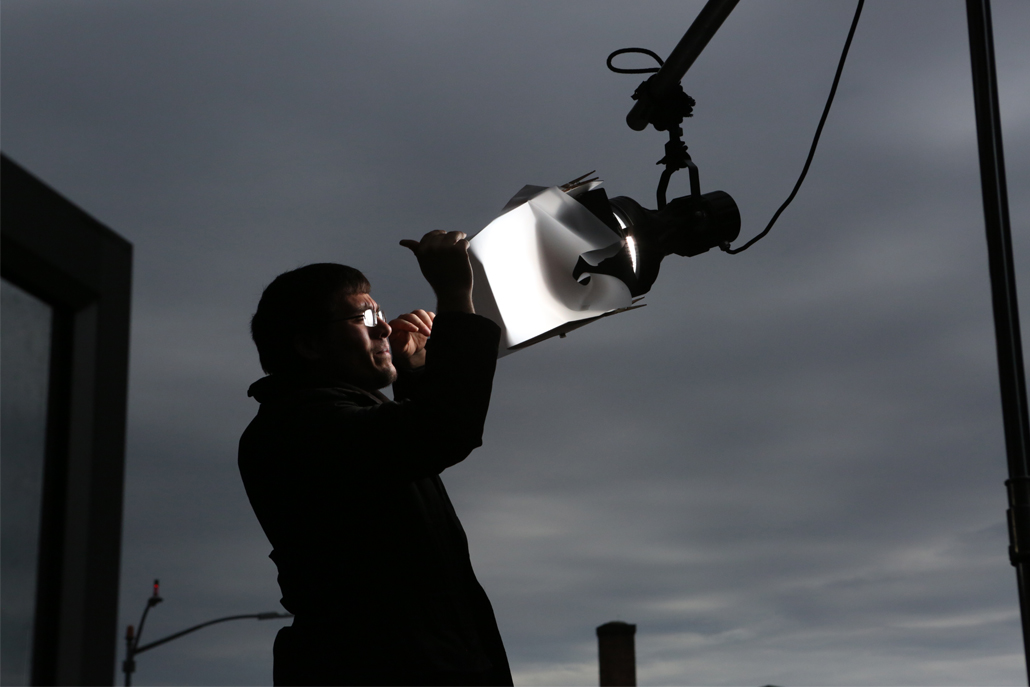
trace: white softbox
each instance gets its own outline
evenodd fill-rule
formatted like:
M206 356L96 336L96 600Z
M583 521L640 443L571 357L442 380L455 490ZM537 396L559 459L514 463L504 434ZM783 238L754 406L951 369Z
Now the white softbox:
M473 300L476 312L496 322L502 329L499 357L556 335L561 335L605 316L630 309L633 301L628 286L614 276L591 274L580 282L572 274L581 255L592 264L624 248L624 240L575 199L576 193L597 188L599 181L567 193L556 187L547 188L527 186L507 205L505 212L472 238L469 251L474 274Z

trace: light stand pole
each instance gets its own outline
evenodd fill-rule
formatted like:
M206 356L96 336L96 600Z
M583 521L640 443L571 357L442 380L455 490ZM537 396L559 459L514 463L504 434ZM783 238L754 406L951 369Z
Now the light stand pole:
M1027 587L1030 558L1030 431L1012 248L990 9L989 0L966 0L982 191L989 262L998 365L1009 478L1006 482L1008 498L1009 557L1016 570L1025 657L1030 681L1030 591Z

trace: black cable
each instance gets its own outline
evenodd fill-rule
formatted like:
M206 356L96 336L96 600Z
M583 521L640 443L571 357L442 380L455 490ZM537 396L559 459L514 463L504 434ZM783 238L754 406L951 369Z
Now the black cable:
M836 92L845 62L865 0L859 0L851 27L845 43L829 95L820 120L806 161L799 178L789 196L779 208L763 231L739 248L729 248L728 245L721 246L722 250L730 254L736 254L746 249L765 236L770 230L781 214L792 201L796 195L809 170L821 133Z
M664 63L661 57L652 51L647 49L631 47L617 50L613 52L608 56L606 64L611 71L618 73L628 74L651 73L656 73ZM629 69L615 67L612 63L613 58L621 54L627 53L636 53L648 55L655 59L660 67Z

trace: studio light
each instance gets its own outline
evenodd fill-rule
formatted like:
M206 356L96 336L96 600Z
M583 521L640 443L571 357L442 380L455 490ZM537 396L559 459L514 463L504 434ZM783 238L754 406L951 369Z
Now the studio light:
M662 259L673 254L688 257L698 255L716 247L730 252L730 243L739 236L741 224L739 211L732 197L722 190L701 194L699 173L682 140L682 120L693 115L694 99L683 91L680 80L739 0L710 0L668 59L664 61L652 51L640 48L628 48L615 51L608 57L608 68L619 73L652 73L633 93L635 104L626 119L630 127L639 132L649 125L668 134L664 157L657 163L665 166L657 190L657 210L647 209L633 199L620 196L608 200L600 188L578 195L577 199L623 239L625 249L594 264L583 255L575 266L574 275L581 284L586 273L615 276L627 285L633 298L649 292L657 277ZM626 53L648 54L660 64L658 68L626 69L613 66L612 59ZM691 194L666 202L666 193L672 174L681 169L689 169Z
M608 68L619 73L651 75L636 88L626 123L636 132L651 127L668 135L659 164L665 166L657 186L655 210L625 196L609 198L592 172L559 187L525 186L503 207L502 214L469 241L474 277L473 299L476 311L495 321L503 330L498 354L503 356L555 336L560 336L604 317L641 307L639 301L654 285L665 256L695 256L717 247L731 255L740 253L765 236L797 193L809 168L834 95L861 10L860 0L808 157L792 192L760 233L738 247L730 247L740 234L741 220L735 200L725 191L700 192L700 174L682 139L682 121L692 116L695 100L682 90L681 79L739 0L709 0L666 60L644 47L615 50L607 59ZM613 57L629 53L645 54L656 60L658 67L623 69L612 64ZM673 173L688 169L690 193L667 202L666 195Z
M649 291L657 278L661 262L666 256L674 254L686 257L696 256L718 246L727 246L739 236L741 222L737 205L727 193L719 191L676 198L660 210L647 209L631 198L622 196L608 200L603 189L599 188L580 195L577 199L623 239L624 249L592 266L582 255L574 268L573 275L581 284L586 274L603 274L613 276L625 283L633 297L642 296Z
M502 214L469 241L474 277L473 298L476 310L502 326L501 356L555 336L561 336L589 322L637 307L635 301L648 292L656 280L662 260L669 255L694 256L735 240L740 230L740 217L734 200L721 190L701 195L695 187L690 195L675 199L658 210L646 209L629 197L608 198L598 179L585 176L559 187L526 186L509 201Z

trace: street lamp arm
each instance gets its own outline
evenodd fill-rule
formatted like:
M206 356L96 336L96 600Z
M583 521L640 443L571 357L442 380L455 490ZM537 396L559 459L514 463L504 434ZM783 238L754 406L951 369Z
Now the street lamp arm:
M165 643L213 624L239 619L254 618L262 620L293 617L290 613L267 612L264 613L237 615L219 618L202 623L149 643L134 649L133 654L138 654Z

